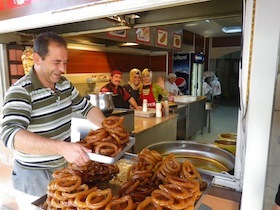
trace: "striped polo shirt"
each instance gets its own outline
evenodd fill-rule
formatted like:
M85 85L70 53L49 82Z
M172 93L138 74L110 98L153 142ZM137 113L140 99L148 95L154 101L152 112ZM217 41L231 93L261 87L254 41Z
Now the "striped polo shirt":
M9 88L5 96L3 108L2 131L2 139L6 147L14 149L14 134L21 129L25 129L36 134L52 139L56 139L60 141L70 141L71 114L74 112L78 113L86 117L87 114L92 107L88 100L81 96L77 90L65 77L61 77L60 81L55 84L55 91L49 88L44 87L36 75L34 69L32 69L29 74L24 76ZM18 163L26 167L49 168L58 167L66 163L66 161L61 155L49 155L27 154L14 150L14 156Z

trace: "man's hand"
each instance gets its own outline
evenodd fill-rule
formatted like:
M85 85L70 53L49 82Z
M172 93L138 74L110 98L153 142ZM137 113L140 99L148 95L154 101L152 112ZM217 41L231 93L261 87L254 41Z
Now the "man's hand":
M61 149L61 154L69 163L73 163L77 165L78 166L82 166L84 165L90 160L87 153L93 152L91 150L82 146L81 144L77 143L61 142L63 147L62 151Z

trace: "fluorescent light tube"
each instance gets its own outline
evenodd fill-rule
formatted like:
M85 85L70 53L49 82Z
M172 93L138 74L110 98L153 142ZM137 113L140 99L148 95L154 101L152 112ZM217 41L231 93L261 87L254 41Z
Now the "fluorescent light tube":
M242 31L241 26L231 26L229 27L223 27L222 30L224 33L238 33Z

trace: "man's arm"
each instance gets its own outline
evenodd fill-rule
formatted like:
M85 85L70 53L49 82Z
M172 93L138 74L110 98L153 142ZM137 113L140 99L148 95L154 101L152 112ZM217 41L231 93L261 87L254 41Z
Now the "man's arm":
M101 125L102 121L106 118L105 117L102 111L97 107L93 107L88 113L87 115L87 119L94 124L99 127L102 127L102 123Z

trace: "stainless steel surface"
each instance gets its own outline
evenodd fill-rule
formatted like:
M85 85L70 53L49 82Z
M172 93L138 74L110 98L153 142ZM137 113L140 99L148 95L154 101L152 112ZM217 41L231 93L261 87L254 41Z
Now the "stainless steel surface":
M87 96L88 100L95 106L99 107L102 112L103 110L103 113L112 113L114 109L113 94L110 92L105 92L103 93L89 93Z
M201 171L208 174L212 175L216 173L220 173L224 171L228 172L232 171L234 167L235 157L231 153L219 148L216 146L211 144L199 143L187 141L171 141L167 142L164 142L153 144L147 147L149 149L158 151L161 155L166 156L171 153L182 162L186 159L190 161Z
M186 115L187 109L187 105L179 105L176 107L170 107L170 112L178 114L177 121L177 140L187 139L187 132L186 134L187 128L186 121L187 116Z
M206 114L205 107L206 97L202 97L197 100L193 102L189 103L177 103L177 107L170 107L170 112L178 114L177 121L177 140L188 140L192 137L196 135L198 131L204 132L203 131L204 126L205 128L206 122Z

